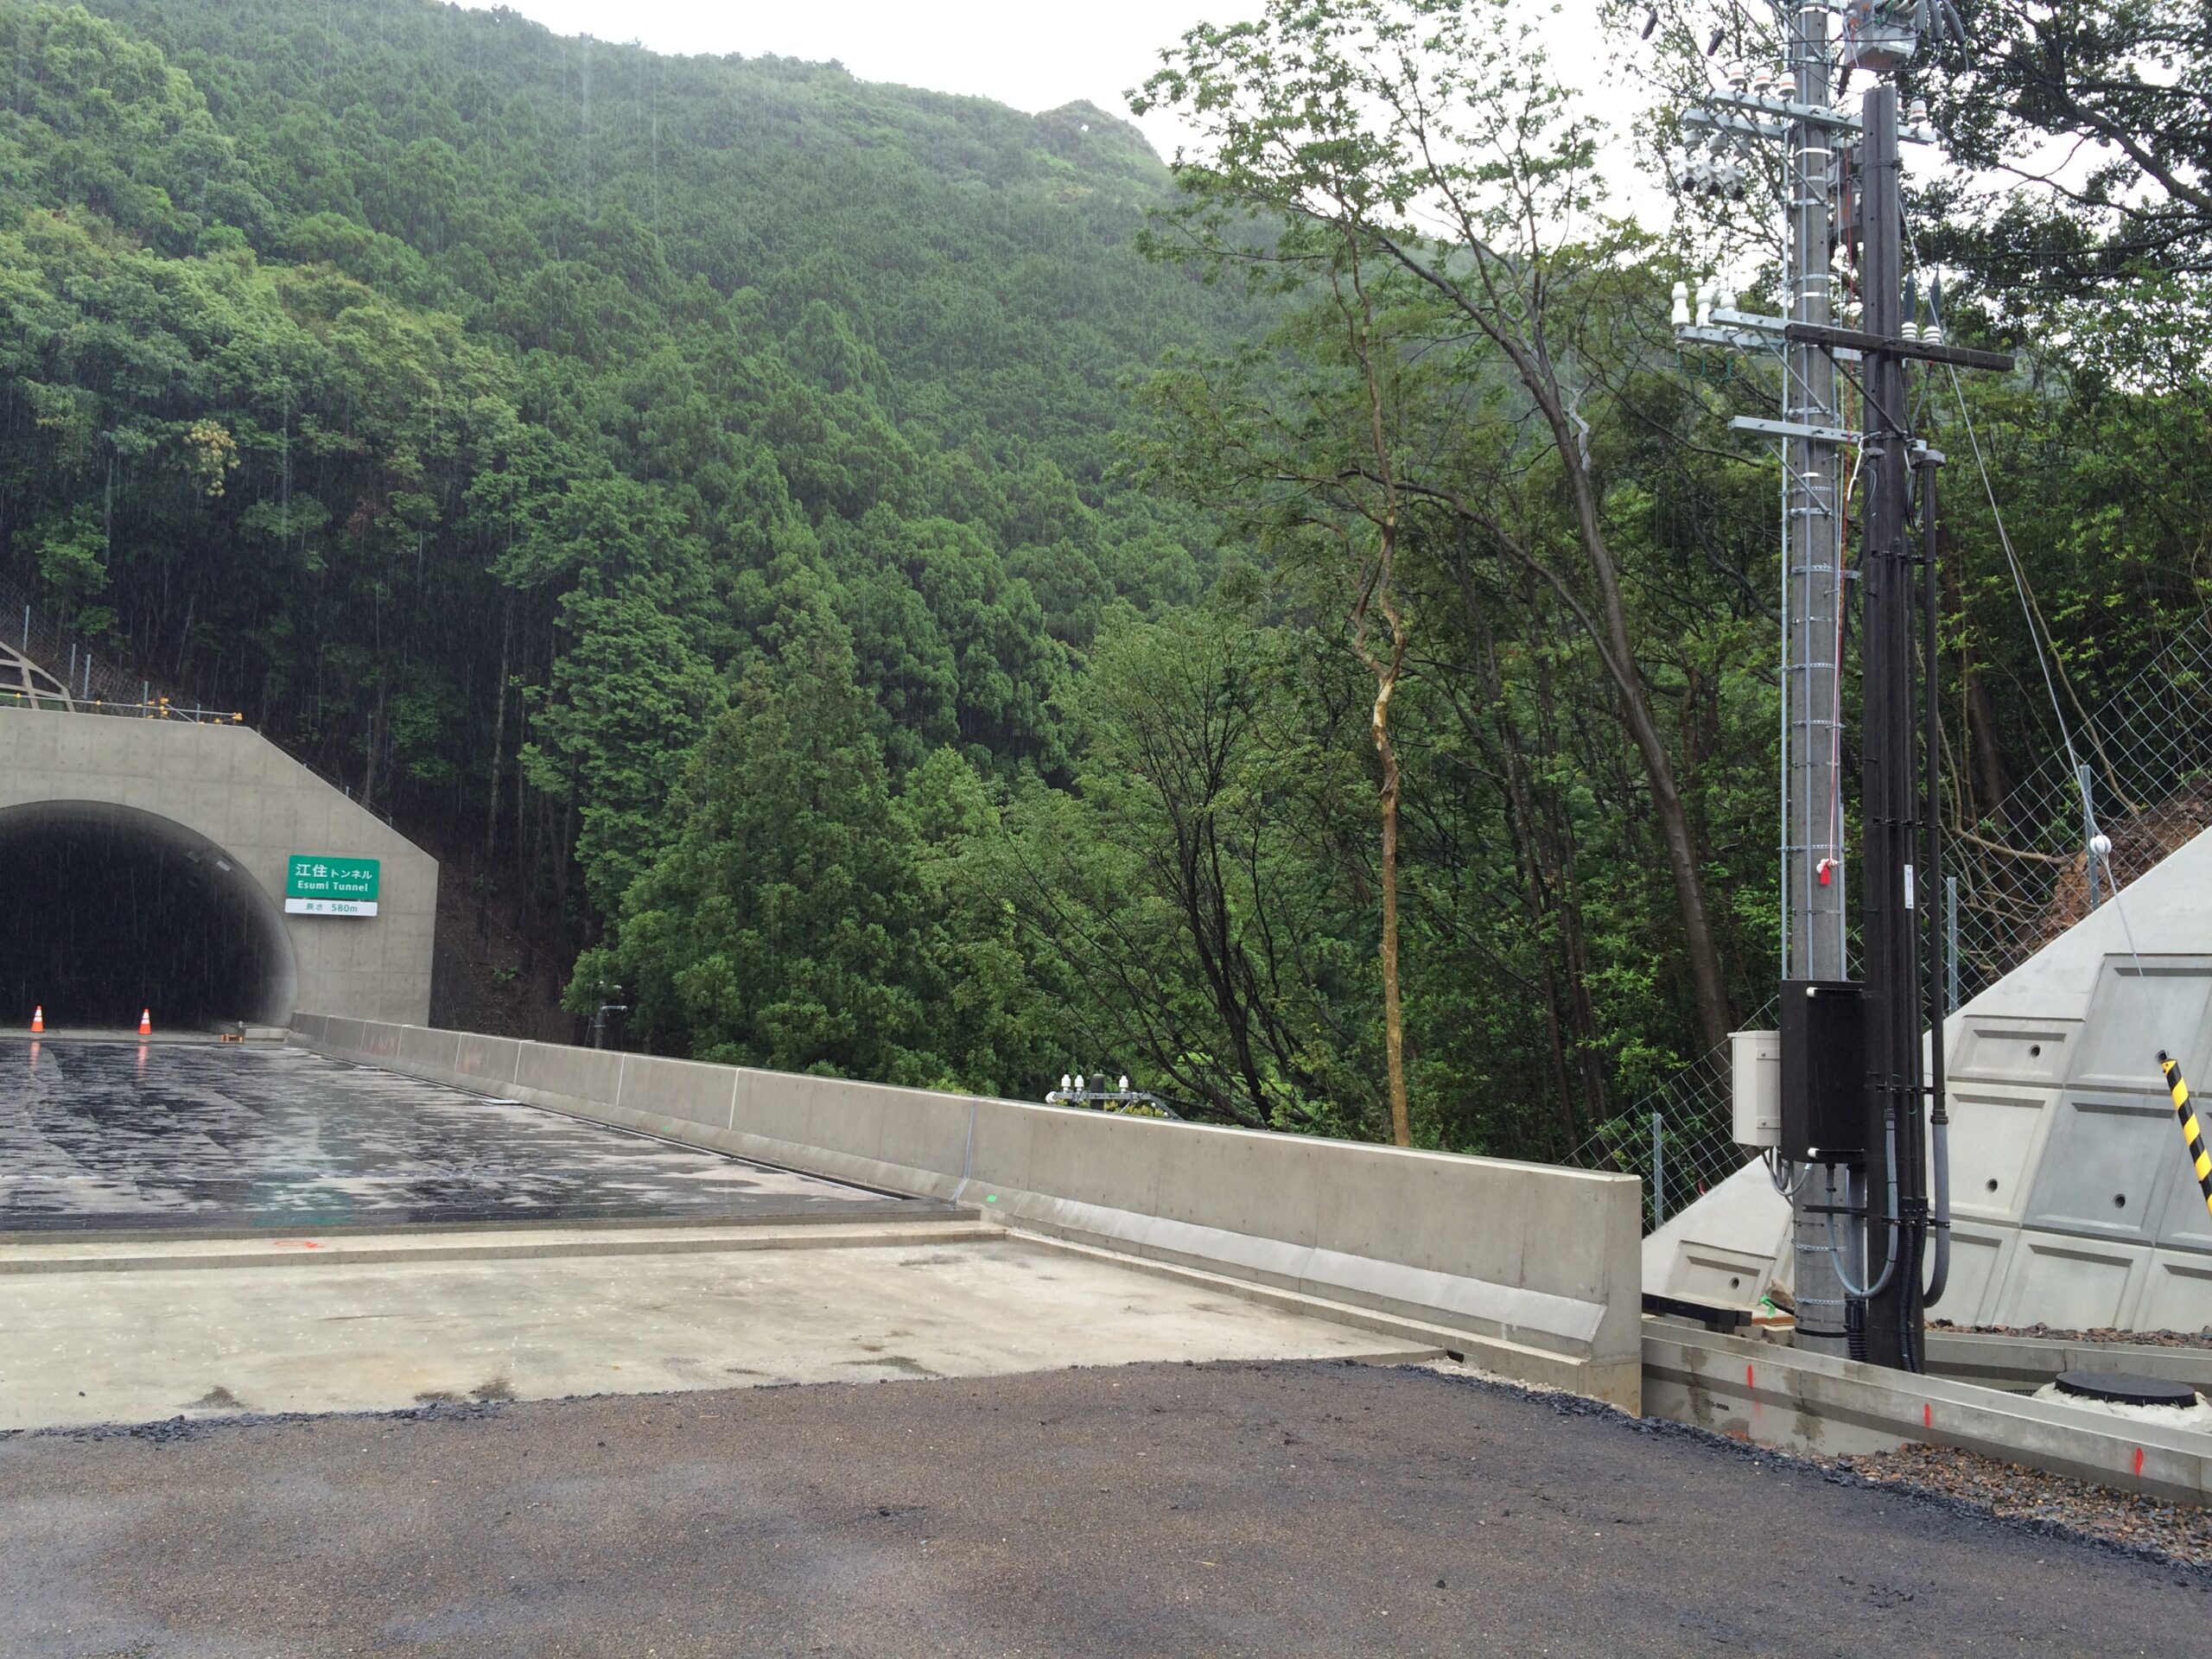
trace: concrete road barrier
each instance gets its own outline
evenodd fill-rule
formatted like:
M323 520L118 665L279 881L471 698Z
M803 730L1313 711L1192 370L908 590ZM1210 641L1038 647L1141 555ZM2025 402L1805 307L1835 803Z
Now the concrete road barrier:
M1637 1410L1641 1398L1640 1181L1635 1177L1084 1111L995 1099L722 1066L305 1014L294 1021L294 1040L321 1052L888 1192L960 1202L1011 1227L1465 1333L1467 1360L1510 1377L1574 1390Z

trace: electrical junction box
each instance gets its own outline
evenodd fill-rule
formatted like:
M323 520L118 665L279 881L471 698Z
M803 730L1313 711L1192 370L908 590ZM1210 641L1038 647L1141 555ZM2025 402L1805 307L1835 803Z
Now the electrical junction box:
M1781 1042L1779 1031L1745 1030L1732 1033L1732 1140L1740 1146L1764 1149L1779 1147L1781 1134Z
M1910 60L1916 52L1920 30L1917 5L1897 4L1897 0L1848 0L1843 8L1842 48L1844 61L1852 68L1885 73Z
M1781 1092L1779 1151L1785 1159L1797 1162L1858 1163L1866 1152L1866 1079L1864 987L1857 982L1784 981L1780 1001Z

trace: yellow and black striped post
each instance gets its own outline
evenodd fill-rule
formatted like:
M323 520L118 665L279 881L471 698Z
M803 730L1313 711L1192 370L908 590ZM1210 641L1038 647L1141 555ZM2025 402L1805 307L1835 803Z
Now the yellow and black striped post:
M2212 1210L2212 1154L2208 1154L2196 1113L2191 1104L2189 1088L2180 1071L2177 1063L2162 1050L2158 1057L2161 1071L2172 1098L2178 1116L2196 1178L2209 1210Z

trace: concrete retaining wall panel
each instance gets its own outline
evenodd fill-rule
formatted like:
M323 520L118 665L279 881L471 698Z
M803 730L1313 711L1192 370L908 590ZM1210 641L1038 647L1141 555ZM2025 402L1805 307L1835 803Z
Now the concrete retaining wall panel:
M2212 1217L2180 1132L2180 1124L2169 1107L2167 1116L2169 1149L2157 1182L2158 1192L2152 1206L2155 1217L2154 1243L2170 1249L2192 1249L2203 1253L2202 1265L2212 1269ZM2198 1106L2192 1096L2192 1103L2200 1113L2200 1131L2207 1118L2212 1118L2212 1097Z
M2147 1245L2152 1239L2157 1179L2180 1144L2171 1102L2161 1094L2108 1092L2082 1093L2069 1089L2060 1096L2024 1220L2028 1228Z
M2146 1247L2023 1230L2018 1235L1993 1323L2014 1326L2038 1323L2071 1329L2126 1326L2147 1276L2151 1252Z
M1955 1219L1950 1272L1942 1302L1929 1314L1962 1325L1997 1323L2000 1294L2019 1235L2016 1228Z
M2083 1090L2136 1090L2161 1085L2154 1056L2162 1049L2172 1050L2191 1071L2202 1066L2202 1057L2192 1052L2212 1000L2212 963L2155 958L2145 962L2139 973L2133 958L2107 961L2103 966L2073 1060L2069 1086Z
M454 1074L461 1033L419 1027L402 1027L398 1037L397 1056L410 1069L424 1068L445 1076Z
M326 1040L335 1049L351 1054L362 1054L367 1052L365 1044L367 1023L359 1020L332 1016L326 1022Z
M624 1056L616 1052L591 1050L531 1042L521 1046L514 1082L518 1090L574 1102L614 1104L618 1098L620 1068Z
M2142 1331L2193 1330L2200 1326L2203 1307L2212 1303L2212 1261L2204 1255L2160 1249L2152 1253L2134 1315L2133 1328Z
M1954 1016L1951 1025L1951 1075L1961 1079L2011 1083L2020 1086L2056 1088L2064 1083L2072 1068L2072 1054L2082 1021L2075 1018L2031 1018L1981 1014L1971 1008Z
M659 1115L666 1119L728 1131L733 1126L737 1076L733 1069L653 1057L632 1055L623 1057L620 1066L618 1104L629 1110Z
M2032 1174L2038 1168L2059 1096L2056 1089L2032 1089L1971 1080L1953 1084L1948 1090L1953 1210L1955 1217L2018 1224L2027 1208Z
M468 1086L483 1088L502 1095L513 1087L524 1044L516 1039L465 1033L459 1034L454 1069L458 1076L469 1081Z

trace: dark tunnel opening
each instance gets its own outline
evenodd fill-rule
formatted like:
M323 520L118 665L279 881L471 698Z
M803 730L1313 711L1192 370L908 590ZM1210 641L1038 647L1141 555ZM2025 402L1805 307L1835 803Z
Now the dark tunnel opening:
M282 1023L288 1016L297 972L281 915L257 882L215 844L167 818L101 803L45 803L0 810L0 1006L16 1029L27 1028L34 1007L43 1005L48 1028L134 1028L142 1009L151 1009L156 1030L189 1030L220 1022Z

